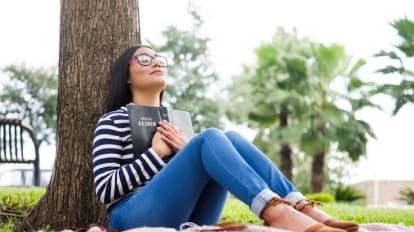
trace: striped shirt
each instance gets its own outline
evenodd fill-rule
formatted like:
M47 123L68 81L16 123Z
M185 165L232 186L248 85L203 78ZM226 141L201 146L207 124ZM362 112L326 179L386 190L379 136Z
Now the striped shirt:
M92 147L94 187L98 199L105 204L108 210L118 201L127 194L136 191L143 186L166 165L166 164L151 147L139 156L134 159L131 134L126 104L117 110L112 111L105 114L100 117L96 125Z

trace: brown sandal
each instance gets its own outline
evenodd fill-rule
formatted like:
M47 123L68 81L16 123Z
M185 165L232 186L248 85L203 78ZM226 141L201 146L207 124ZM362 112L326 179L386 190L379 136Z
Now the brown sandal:
M229 221L231 222L225 222L213 225L216 226L218 226L218 228L204 229L201 230L201 232L208 231L239 231L243 229L247 228L247 225L237 222Z
M346 232L346 230L344 230L327 226L323 224L319 223L312 225L307 228L306 228L304 232Z
M357 232L359 229L359 225L356 223L348 221L345 221L333 219L329 219L325 221L324 220L323 224L328 226L344 230L348 232ZM313 207L318 206L323 206L323 204L317 201L311 200L305 200L307 201L302 207L298 208L297 205L299 202L293 207L301 212L305 207L309 206Z
M290 206L292 206L292 204L288 201L284 199L280 198L276 198L276 197L268 201L264 208L262 210L260 216L260 218L264 220L262 216L262 214L267 208L271 206L275 206L279 204L286 204ZM263 225L268 226L270 226L265 220Z
M313 208L315 206L323 206L323 204L321 202L313 200L302 200L298 202L294 205L294 208L299 211L303 211L304 208L308 206L311 206ZM299 202L303 202L301 201L306 201L306 202L302 207L298 208L298 206L297 206Z
M355 232L359 231L359 225L356 223L348 221L345 221L333 219L329 219L325 221L322 223L328 226L342 229L347 231L348 232Z

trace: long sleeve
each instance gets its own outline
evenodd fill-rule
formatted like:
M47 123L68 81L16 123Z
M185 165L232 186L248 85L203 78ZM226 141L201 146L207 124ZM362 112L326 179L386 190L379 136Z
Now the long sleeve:
M138 157L138 158L127 164L122 165L122 159L124 147L123 139L130 131L125 128L117 127L112 119L108 117L103 117L98 122L95 130L92 148L93 162L93 171L95 191L100 201L105 204L109 204L118 199L125 194L130 192L137 187L145 185L149 180L163 168L166 164L151 147Z

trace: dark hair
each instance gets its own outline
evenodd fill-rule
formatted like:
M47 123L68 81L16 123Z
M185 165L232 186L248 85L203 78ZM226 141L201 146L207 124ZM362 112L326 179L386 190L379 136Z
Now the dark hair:
M153 48L147 45L135 45L127 48L117 59L112 67L111 72L111 79L107 96L106 101L106 106L105 113L115 110L126 104L130 103L132 100L132 96L129 85L128 81L130 73L129 72L129 62L137 49L141 47L147 47L153 49ZM164 90L160 94L160 104L162 107L162 101Z

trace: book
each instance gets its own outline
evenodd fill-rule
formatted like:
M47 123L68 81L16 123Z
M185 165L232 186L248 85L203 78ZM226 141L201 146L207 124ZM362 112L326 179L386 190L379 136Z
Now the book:
M173 109L169 107L161 106L146 106L129 103L127 107L133 147L134 153L134 158L136 158L152 146L152 140L160 121L165 120L182 130L188 139L189 141L194 136L194 132L191 119L191 115L188 111ZM168 162L174 154L170 155L172 156L164 157L163 160Z

